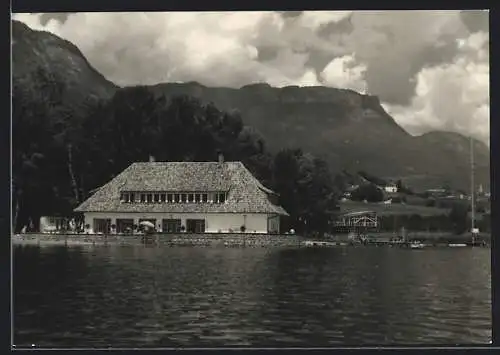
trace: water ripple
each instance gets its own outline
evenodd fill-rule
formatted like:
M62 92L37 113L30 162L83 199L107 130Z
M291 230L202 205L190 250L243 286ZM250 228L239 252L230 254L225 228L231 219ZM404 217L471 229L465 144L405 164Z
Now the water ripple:
M15 251L15 298L14 319L16 344L37 344L41 346L115 347L182 346L305 346L413 344L487 343L491 337L491 284L489 251L480 249L430 250L413 253L407 251L380 248L304 249L149 248L124 246L111 248L17 247Z

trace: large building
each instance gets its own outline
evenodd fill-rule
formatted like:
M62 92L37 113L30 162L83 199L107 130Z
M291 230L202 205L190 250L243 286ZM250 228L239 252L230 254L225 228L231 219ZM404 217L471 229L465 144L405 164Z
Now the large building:
M82 212L90 233L106 233L113 230L120 234L129 231L144 221L151 221L159 233L175 233L183 231L190 233L227 233L244 231L248 233L280 233L280 216L288 214L283 208L277 205L277 194L262 185L246 168L241 162L219 162L146 162L134 163L102 187L75 209L75 212Z

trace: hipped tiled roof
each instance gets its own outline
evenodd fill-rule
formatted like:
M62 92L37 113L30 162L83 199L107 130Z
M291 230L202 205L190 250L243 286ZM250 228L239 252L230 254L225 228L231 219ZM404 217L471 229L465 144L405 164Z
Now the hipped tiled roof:
M262 185L246 168L241 162L146 162L142 163L134 163L105 185L98 189L94 194L74 210L78 212L134 212L157 213L272 213L288 215L284 209L271 203L267 195L274 193ZM121 203L119 194L126 191L147 192L160 192L164 191L195 192L225 191L229 192L226 202L221 204L199 203Z

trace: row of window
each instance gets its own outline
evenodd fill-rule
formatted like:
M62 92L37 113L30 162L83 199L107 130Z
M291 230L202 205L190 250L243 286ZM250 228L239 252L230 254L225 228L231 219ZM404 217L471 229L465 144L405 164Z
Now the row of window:
M122 192L120 199L122 203L224 203L227 197L225 192L215 193L144 193L126 192Z
M187 219L185 228L181 224L181 219L162 219L158 225L156 219L139 219L139 223L146 221L153 223L160 230L164 233L177 233L185 230L189 233L204 233L206 228L206 223L204 219ZM116 219L116 225L111 225L111 219L103 219L95 218L93 221L93 229L95 233L109 233L113 229L115 229L117 233L125 233L135 231L133 219Z

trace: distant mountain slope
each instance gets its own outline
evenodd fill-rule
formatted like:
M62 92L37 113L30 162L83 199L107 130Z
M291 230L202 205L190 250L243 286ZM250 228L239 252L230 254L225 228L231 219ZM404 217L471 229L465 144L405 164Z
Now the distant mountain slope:
M62 39L48 32L32 30L22 22L12 20L12 47L13 81L14 90L22 90L25 94L39 87L41 78L51 83L57 83L61 89L61 103L67 106L77 110L87 102L96 99L110 97L114 94L117 86L105 78L91 66L77 47L70 42Z
M239 89L223 88L209 88L194 82L186 83L169 83L150 86L155 92L169 96L180 94L185 94L199 98L204 102L212 102L222 110L238 109L241 113L245 124L255 127L263 134L272 150L288 147L300 147L326 159L335 170L345 169L352 172L362 170L381 177L403 178L405 184L419 188L427 188L445 184L468 191L470 186L469 139L458 134L446 132L432 132L419 137L413 137L403 130L383 108L377 97L358 94L354 91L323 87L294 87L274 88L266 84L247 85ZM13 82L15 90L38 92L42 96L44 90L34 90L39 87L40 76L49 78L51 82L62 85L60 103L71 108L77 116L81 114L89 100L113 96L117 87L92 68L78 48L69 42L47 32L33 31L20 22L13 21ZM477 170L476 174L477 182L489 189L489 148L481 142L475 141Z
M433 187L437 184L449 184L453 187L469 190L470 168L469 139L459 134L447 132L433 132L417 137L412 136L402 129L382 107L377 97L364 95L348 90L323 87L294 87L274 88L266 84L257 84L245 86L240 89L218 88L209 88L194 82L184 84L176 83L159 84L153 87L158 93L170 95L185 94L197 97L206 102L213 102L222 109L237 109L241 112L245 122L261 131L272 149L278 149L282 147L301 147L325 158L336 169L345 169L349 171L364 170L381 177L403 178L408 185L423 189ZM489 186L489 148L480 141L475 141L476 174L478 183Z

